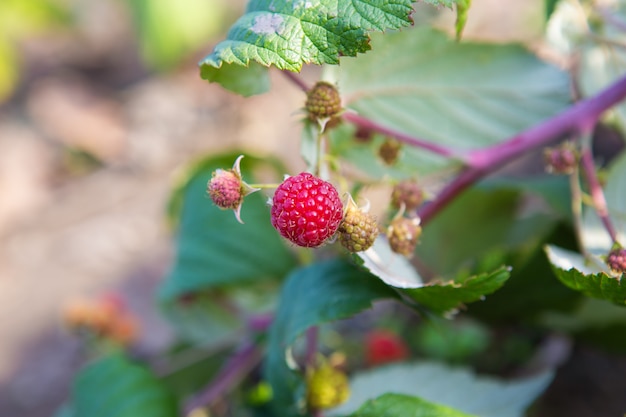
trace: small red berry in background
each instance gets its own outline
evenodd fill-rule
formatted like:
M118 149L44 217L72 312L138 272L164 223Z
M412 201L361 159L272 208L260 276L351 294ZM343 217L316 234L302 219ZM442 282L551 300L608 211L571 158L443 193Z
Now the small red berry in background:
M409 350L405 342L399 336L392 332L385 330L374 330L367 335L366 340L366 363L371 366L375 366L403 360L409 357Z
M336 189L332 184L309 173L304 172L295 176L289 177L276 189L272 202L271 215L271 222L281 235L297 245L304 247L318 247L335 234L343 217L343 205Z

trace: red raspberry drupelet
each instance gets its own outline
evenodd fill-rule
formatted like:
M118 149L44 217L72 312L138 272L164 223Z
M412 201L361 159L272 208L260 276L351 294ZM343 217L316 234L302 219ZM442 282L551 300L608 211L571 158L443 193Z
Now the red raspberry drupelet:
M309 173L304 172L295 176L289 177L277 188L273 198L271 212L271 222L281 235L297 245L305 247L318 247L336 232L343 216L343 206L337 191L333 185Z

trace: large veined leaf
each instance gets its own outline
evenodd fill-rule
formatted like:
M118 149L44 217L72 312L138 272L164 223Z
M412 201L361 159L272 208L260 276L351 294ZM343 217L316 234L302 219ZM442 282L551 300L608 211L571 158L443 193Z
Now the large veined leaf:
M174 417L178 415L177 405L175 400L169 391L146 368L131 361L121 353L115 353L90 364L79 373L75 381L73 392L73 405L71 409L71 415L78 416L103 417L134 417L139 416L162 417Z
M410 364L395 364L359 373L353 376L350 383L352 393L350 399L344 404L332 410L328 415L339 416L354 412L363 402L389 392L414 396L430 402L448 406L466 413L482 417L522 417L526 408L545 390L552 380L553 372L547 371L526 379L508 381L491 377L479 376L466 368L454 368L432 362Z
M374 300L399 297L396 293L382 282L363 270L341 260L331 260L296 270L290 275L281 292L280 301L270 332L267 359L265 365L265 373L273 388L275 405L285 410L296 403L295 390L301 379L293 372L289 370L285 359L291 345L299 335L311 326L349 317L370 307Z
M238 223L232 211L224 211L217 208L206 195L207 182L216 168L229 169L236 158L237 154L227 154L208 158L195 163L173 194L170 204L170 221L177 225L177 254L173 269L159 289L158 296L165 312L183 333L195 340L210 337L215 339L228 333L236 322L233 313L251 308L255 311L265 311L270 300L270 296L274 294L277 280L285 276L295 264L294 256L270 223L269 214L264 195L258 192L245 197L241 214L245 224ZM268 161L248 156L242 160L242 173L244 180L251 181L251 167Z
M200 62L202 77L210 81L218 81L231 78L232 65L248 66L252 61L267 67L272 65L278 68L293 71L300 71L303 64L338 64L340 56L354 56L370 49L368 32L402 28L411 24L412 0L321 0L313 2L302 0L291 1L285 0L251 0L245 14L231 27L226 39L217 45L212 53Z
M357 58L342 58L341 67L328 67L327 78L337 80L345 106L378 123L401 132L456 149L471 149L489 145L503 140L555 114L567 106L570 98L567 74L557 68L542 61L519 45L488 44L453 41L444 34L425 27L421 27L381 36L372 35L372 52ZM416 173L424 174L446 166L446 161L407 147L407 159ZM346 156L350 157L350 149L346 149ZM361 167L367 173L367 163Z
M369 400L358 410L348 417L395 417L399 416L406 417L472 417L470 415L448 407L432 403L419 398L400 394L385 394L375 399Z

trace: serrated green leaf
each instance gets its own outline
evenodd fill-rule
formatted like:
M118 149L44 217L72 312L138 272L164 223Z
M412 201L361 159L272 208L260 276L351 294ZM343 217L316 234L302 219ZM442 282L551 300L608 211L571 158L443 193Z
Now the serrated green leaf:
M339 416L354 412L363 402L388 392L416 396L424 400L454 408L463 412L483 417L522 417L526 408L547 388L553 377L553 372L547 371L526 379L508 381L491 377L479 376L469 369L457 367L451 367L433 362L422 362L414 364L395 364L358 373L352 377L350 383L352 395L346 403L328 413L329 416Z
M612 276L608 271L606 265L602 265L601 261L598 261L594 264L588 264L581 255L552 246L546 246L546 252L552 264L554 273L562 283L570 288L581 292L587 296L606 300L621 306L626 306L626 281L622 281L624 274L620 276Z
M510 276L510 268L502 267L495 271L465 278L461 280L444 282L438 282L430 283L420 288L402 290L401 291L422 305L439 314L444 314L452 312L460 306L464 304L474 302L483 299L484 296L492 293L501 288Z
M134 417L139 416L162 417L174 417L178 415L177 404L170 392L144 367L131 361L121 353L114 353L88 365L77 376L73 391L73 411L75 416L106 417Z
M317 263L297 270L290 275L281 292L280 301L269 335L268 356L265 364L264 371L273 389L275 405L284 411L296 404L295 389L301 379L287 367L285 360L286 352L299 335L312 326L348 317L370 307L375 300L399 297L394 291L372 275L352 265L340 260L332 260L321 263Z
M345 104L359 114L387 127L454 149L471 149L490 145L506 139L566 108L570 100L568 77L566 73L540 60L521 46L463 42L455 42L442 33L423 27L380 36L372 35L372 52L357 58L342 58L341 67L328 67L327 79L336 79ZM452 166L450 161L406 146L406 160L414 173L425 175ZM363 171L368 173L368 164L360 165Z
M429 402L419 398L400 394L385 394L375 399L369 400L358 410L349 416L352 417L396 417L400 416L405 417L473 417L470 415L451 408Z
M211 82L219 81L218 74L224 64L233 64L247 66L253 61L266 67L273 66L281 69L299 72L303 64L338 64L340 56L355 56L370 49L368 32L395 29L407 26L411 23L412 0L324 0L313 2L302 0L293 1L281 0L252 0L249 4L246 12L231 28L226 39L217 45L212 53L200 62L203 78ZM218 71L207 71L204 67L213 67Z
M243 202L242 215L245 224L238 223L232 211L224 211L217 208L206 195L206 184L216 168L229 169L238 155L229 153L204 159L194 164L183 177L174 191L169 205L170 222L177 225L177 254L173 269L159 288L158 297L164 312L171 318L183 335L193 340L219 339L231 333L238 322L232 311L265 311L275 293L276 282L286 275L296 264L295 258L271 224L265 198L260 192L248 195ZM251 167L262 165L273 167L271 160L248 156L242 160L242 174L245 180L251 181Z

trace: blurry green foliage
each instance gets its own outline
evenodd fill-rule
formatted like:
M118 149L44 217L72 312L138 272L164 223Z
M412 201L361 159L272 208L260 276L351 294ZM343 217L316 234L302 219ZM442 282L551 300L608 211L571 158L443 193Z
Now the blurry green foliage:
M143 57L148 64L154 68L164 70L172 67L191 52L206 44L207 40L224 30L231 20L227 18L230 7L227 2L219 0L136 0L129 2L132 13L137 34Z
M0 5L0 103L6 100L14 90L19 79L20 69L20 60L17 52L19 42L26 37L35 35L67 23L69 19L66 7L58 1L52 0L1 0Z

